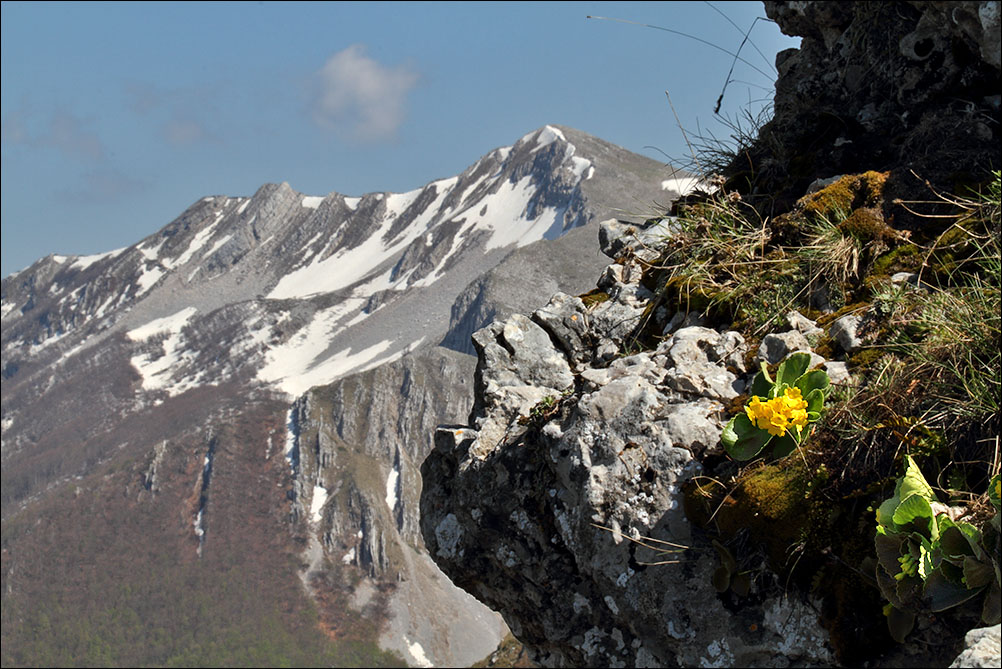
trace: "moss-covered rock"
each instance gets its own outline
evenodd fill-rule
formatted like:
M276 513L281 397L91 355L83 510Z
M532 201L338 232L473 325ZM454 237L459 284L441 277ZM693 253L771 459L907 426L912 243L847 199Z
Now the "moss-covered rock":
M859 208L871 208L879 206L882 201L884 186L890 173L884 172L868 171L861 174L843 176L833 183L801 198L797 204L798 209L808 215L821 216L828 218L843 216Z

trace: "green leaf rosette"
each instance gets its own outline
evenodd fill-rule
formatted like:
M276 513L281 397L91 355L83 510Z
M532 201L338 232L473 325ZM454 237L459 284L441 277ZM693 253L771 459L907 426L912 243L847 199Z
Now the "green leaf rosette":
M775 459L789 454L806 439L810 432L810 424L819 420L824 407L824 400L830 389L830 381L827 373L821 370L809 371L810 353L797 352L785 359L777 368L775 381L771 378L764 363L752 382L750 389L751 397L743 412L733 417L724 428L721 441L728 453L736 460L749 460L768 450Z

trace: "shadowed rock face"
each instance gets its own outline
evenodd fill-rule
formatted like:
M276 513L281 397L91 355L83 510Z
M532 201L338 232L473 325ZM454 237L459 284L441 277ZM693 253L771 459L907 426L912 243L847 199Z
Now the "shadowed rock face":
M732 165L736 186L751 189L784 210L814 179L866 169L893 170L892 189L906 199L930 199L922 179L951 192L958 183L981 183L987 178L986 170L999 165L1000 115L1000 2L765 2L766 13L788 35L802 37L801 48L782 51L777 57L778 77L774 102L774 119L763 128L755 144ZM749 157L756 167L748 171Z

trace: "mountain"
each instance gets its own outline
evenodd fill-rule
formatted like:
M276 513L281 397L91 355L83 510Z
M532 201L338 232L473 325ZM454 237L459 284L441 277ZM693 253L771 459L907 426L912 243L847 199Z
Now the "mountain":
M75 661L164 663L200 657L266 662L290 649L318 648L309 661L343 663L347 653L363 664L389 661L370 643L382 629L380 644L417 664L466 664L488 654L505 633L499 618L450 583L427 556L418 528L419 464L431 449L435 424L461 420L472 398L468 335L498 314L537 307L551 289L584 292L603 263L595 242L598 219L630 213L643 219L688 176L569 127L546 126L481 158L462 173L405 193L303 195L286 184L262 186L252 197L206 196L158 232L129 247L93 256L49 256L2 280L2 469L4 663ZM156 635L160 626L173 629L169 641Z

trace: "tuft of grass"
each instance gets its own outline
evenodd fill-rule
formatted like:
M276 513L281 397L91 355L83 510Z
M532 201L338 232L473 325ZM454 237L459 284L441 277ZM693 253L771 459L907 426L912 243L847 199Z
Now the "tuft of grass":
M844 232L841 222L848 219L849 215L846 210L838 209L832 215L820 214L813 217L806 225L807 242L797 251L807 264L809 274L814 281L821 279L840 285L858 282L860 272L860 260L864 246L858 237Z

